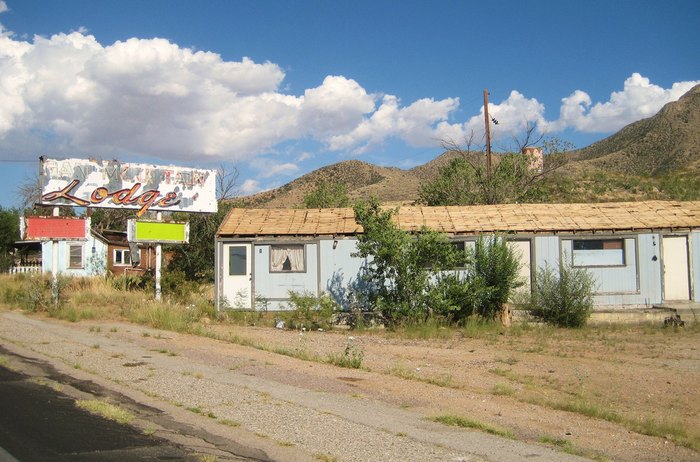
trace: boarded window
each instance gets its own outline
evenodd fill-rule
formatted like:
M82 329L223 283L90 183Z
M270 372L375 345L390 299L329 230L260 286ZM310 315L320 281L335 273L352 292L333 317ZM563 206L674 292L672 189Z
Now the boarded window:
M235 276L246 275L247 273L247 251L245 246L229 246L229 275Z
M625 266L625 252L624 239L586 239L584 240L573 240L573 266Z
M69 253L69 263L68 268L83 268L83 245L68 245Z
M270 272L305 272L305 264L304 245L272 245L270 248Z

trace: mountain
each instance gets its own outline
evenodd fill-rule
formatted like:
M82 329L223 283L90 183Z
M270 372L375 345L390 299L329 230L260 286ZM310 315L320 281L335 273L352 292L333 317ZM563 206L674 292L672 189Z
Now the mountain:
M667 174L676 170L687 169L700 170L700 85L697 85L675 102L666 104L655 116L630 124L611 136L595 143L574 153L573 158L579 162L578 167L585 170L594 169L603 169L610 172L649 175Z
M620 177L637 179L659 176L668 184L669 174L688 181L684 189L696 189L695 184L700 175L700 84L676 101L665 105L655 116L630 124L611 136L582 149L570 153L564 176L579 185L574 195L553 195L551 200L568 202L598 200L681 199L689 196L675 197L664 192L664 184L645 184L630 191L629 185ZM323 180L332 183L345 183L351 200L376 196L383 202L394 204L410 204L417 200L421 182L435 179L440 169L460 154L452 151L447 151L428 163L406 170L390 167L382 167L356 160L346 161L323 167L302 176L276 189L235 199L238 204L246 207L287 208L301 204L305 195ZM602 175L604 184L594 184L590 177ZM604 194L597 190L606 189Z

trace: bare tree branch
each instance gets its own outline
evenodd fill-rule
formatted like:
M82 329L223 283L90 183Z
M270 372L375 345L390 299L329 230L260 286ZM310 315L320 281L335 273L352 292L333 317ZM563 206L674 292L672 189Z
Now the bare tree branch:
M237 181L240 173L236 166L232 165L229 170L224 164L220 164L216 172L217 198L219 200L223 200L230 199L238 195L239 193Z

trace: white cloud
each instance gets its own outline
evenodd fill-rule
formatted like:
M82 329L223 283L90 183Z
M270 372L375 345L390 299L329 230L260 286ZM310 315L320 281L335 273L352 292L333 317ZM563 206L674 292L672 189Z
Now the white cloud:
M611 93L609 101L592 104L590 96L582 90L577 90L569 96L562 99L559 119L549 125L552 130L559 130L570 127L583 132L594 132L607 133L616 131L631 123L654 115L667 103L677 100L700 81L690 81L674 83L670 89L666 89L651 83L649 79L637 73L633 73L629 78L625 80L623 90Z
M452 120L459 107L459 98L425 98L403 105L397 96L369 94L357 81L341 76L328 76L315 88L306 89L301 96L287 95L281 87L286 74L277 64L244 58L239 61L226 61L216 53L186 49L164 39L131 39L104 46L83 28L71 33L21 40L0 26L0 152L17 154L19 146L26 155L37 156L36 146L44 146L50 154L86 155L104 157L124 154L190 161L203 157L249 161L270 152L283 142L306 140L322 144L326 150L362 153L391 139L399 139L413 147L438 147L441 139L461 140L473 130L479 143L483 136L483 111L461 124ZM531 123L541 130L555 131L570 128L582 131L612 132L633 121L654 114L662 105L679 97L698 82L680 82L665 90L636 73L625 81L623 91L612 93L609 102L593 102L588 94L579 89L563 100L559 120L545 121L543 104L514 90L505 101L490 103L489 113L500 122L491 128L494 140L509 138ZM267 164L259 168L267 177L297 173L298 167L292 163ZM295 162L309 159L312 153L302 153ZM0 0L0 13L8 5Z
M314 154L307 151L304 152L303 152L296 158L296 162L302 162L306 160L311 159L314 157Z
M352 131L331 137L329 141L329 148L333 150L354 149L356 153L361 153L380 144L388 137L396 137L402 139L412 146L416 147L425 146L438 146L441 139L451 132L462 132L459 124L451 125L446 122L450 114L459 107L459 98L448 98L437 101L430 99L421 99L406 107L400 107L398 98L391 95L385 95L380 106L370 117L366 118Z
M260 184L257 180L252 179L248 179L243 182L240 188L241 195L248 195L256 193L261 191Z
M3 12L9 11L9 7L8 9L6 2L4 0L0 0L0 13L5 13Z
M279 163L271 159L263 158L258 158L251 162L252 166L257 169L260 173L257 177L262 178L267 178L283 176L289 176L297 172L299 168L296 164L290 163Z
M544 116L545 106L534 98L527 98L518 91L512 90L507 99L500 103L489 102L489 117L497 120L498 124L492 123L490 127L492 140L494 141L510 139L524 132L528 126L535 126L540 132L544 130L545 121ZM474 142L478 144L483 141L484 133L484 109L482 105L479 115L471 117L465 125L464 132L470 136L474 132ZM452 138L455 142L459 140Z

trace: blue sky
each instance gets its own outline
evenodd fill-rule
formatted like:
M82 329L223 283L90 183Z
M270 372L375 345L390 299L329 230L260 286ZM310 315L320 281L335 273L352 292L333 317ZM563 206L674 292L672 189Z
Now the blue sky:
M507 149L526 124L582 147L610 135L628 123L650 116L700 82L700 3L696 1L382 1L204 1L0 0L0 206L15 206L17 185L37 174L39 154L55 158L74 157L97 158L210 168L225 164L238 167L240 193L250 193L279 186L311 170L343 160L357 159L381 165L408 168L428 161L441 153L440 140L463 140L473 132L477 144L483 143L483 89L490 89L489 113L500 121L492 130L494 148Z

